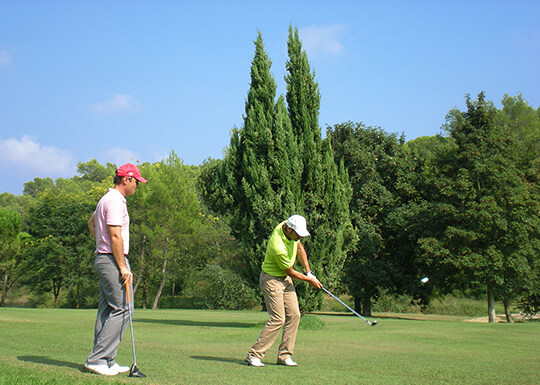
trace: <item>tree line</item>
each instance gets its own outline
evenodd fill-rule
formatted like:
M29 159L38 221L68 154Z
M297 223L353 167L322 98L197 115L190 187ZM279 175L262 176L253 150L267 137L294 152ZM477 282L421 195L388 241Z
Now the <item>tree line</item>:
M314 272L327 287L353 296L355 309L370 316L372 303L382 294L409 294L423 305L436 295L455 292L487 298L490 321L495 322L494 300L502 301L510 321L510 304L518 300L525 311L534 312L540 301L539 275L540 225L539 177L540 173L540 108L534 109L520 96L504 96L500 110L481 93L474 99L466 95L466 111L449 110L443 134L411 140L362 123L346 122L327 127L324 139L318 121L320 102L319 88L296 29L289 26L286 95L276 96L276 85L260 32L257 37L242 127L232 129L230 143L221 159L209 159L199 166L186 166L174 152L160 162L139 164L142 173L149 181L128 202L131 219L131 259L137 303L144 307L166 307L249 308L259 303L258 276L267 238L273 226L295 212L306 216L312 236L304 241ZM54 306L94 307L98 296L93 269L93 244L85 224L99 199L111 185L116 164L101 165L94 160L78 164L78 175L68 179L37 178L24 184L24 195L0 194L0 267L3 305L10 290L17 285L38 294L52 293ZM300 304L303 312L321 308L323 294L298 282ZM429 276L428 284L419 283L423 276ZM62 292L67 293L62 304L58 303Z

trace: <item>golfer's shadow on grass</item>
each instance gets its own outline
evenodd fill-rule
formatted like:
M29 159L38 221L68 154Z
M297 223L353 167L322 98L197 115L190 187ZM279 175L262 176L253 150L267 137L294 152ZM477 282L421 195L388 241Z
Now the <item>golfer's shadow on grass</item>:
M190 358L198 360L209 361L229 362L241 365L245 365L244 361L240 359L234 358L223 357L203 356L191 356Z
M67 367L79 370L79 371L84 372L84 367L83 365L71 362L57 360L53 359L43 356L18 356L17 358L22 361L31 362L35 363L48 365L52 366Z

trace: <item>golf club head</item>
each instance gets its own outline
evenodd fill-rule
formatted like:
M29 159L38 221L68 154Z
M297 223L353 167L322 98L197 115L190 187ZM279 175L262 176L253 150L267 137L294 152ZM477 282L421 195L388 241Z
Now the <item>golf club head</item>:
M133 377L146 378L146 375L139 371L136 365L134 364L133 364L130 369L129 373L129 377Z
M376 326L377 324L377 320L375 320L371 322L370 325L372 326Z

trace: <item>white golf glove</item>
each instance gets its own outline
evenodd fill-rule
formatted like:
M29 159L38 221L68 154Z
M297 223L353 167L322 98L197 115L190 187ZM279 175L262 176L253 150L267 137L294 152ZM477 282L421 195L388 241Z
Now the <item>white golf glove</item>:
M315 280L318 284L322 286L322 285L315 275L310 271L311 272L306 273L306 276ZM317 287L316 285L315 287ZM320 288L319 286L318 288Z

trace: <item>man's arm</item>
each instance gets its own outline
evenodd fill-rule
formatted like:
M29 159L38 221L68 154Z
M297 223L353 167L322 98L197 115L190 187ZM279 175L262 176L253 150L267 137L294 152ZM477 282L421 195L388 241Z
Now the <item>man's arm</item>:
M91 234L94 239L96 238L95 229L95 213L93 213L90 218L88 222L88 224L89 230Z
M322 288L322 284L316 278L307 276L297 271L292 267L288 268L290 269L285 270L286 274L292 278L309 282L314 288L320 289Z
M297 256L301 264L304 268L306 273L311 272L308 260L307 254L301 242L302 241L298 241L297 252Z
M123 245L123 241L121 233L121 226L108 226L109 233L111 241L111 247L113 256L120 271L122 282L124 285L127 281L130 285L132 281L132 274L128 268L125 261Z
M286 270L286 274L293 278L309 282L314 288L321 289L322 285L314 276L310 277L301 273L297 271L292 267ZM298 241L297 256L300 262L304 268L306 272L310 272L309 262L308 261L307 254L300 241Z

